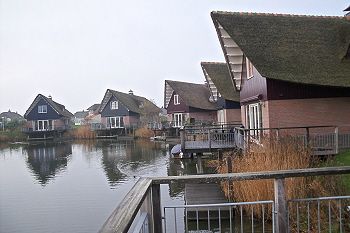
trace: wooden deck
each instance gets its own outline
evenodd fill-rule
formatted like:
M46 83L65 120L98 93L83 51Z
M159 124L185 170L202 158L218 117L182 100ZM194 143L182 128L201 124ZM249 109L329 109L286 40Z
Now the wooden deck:
M215 150L226 150L235 148L235 144L234 141L212 141L206 140L208 141L186 141L185 144L185 152L190 152L188 153L195 152L195 153L202 152L209 152Z
M193 183L185 185L185 205L211 204L215 204L224 203L228 202L223 193L219 185L217 184L198 184ZM204 219L208 219L208 208L210 211L210 219L219 219L218 207L203 207L201 208L187 208L187 216L188 220L196 220L197 214L196 212L198 211L198 218L202 220ZM229 218L229 207L220 207L220 212L221 218Z

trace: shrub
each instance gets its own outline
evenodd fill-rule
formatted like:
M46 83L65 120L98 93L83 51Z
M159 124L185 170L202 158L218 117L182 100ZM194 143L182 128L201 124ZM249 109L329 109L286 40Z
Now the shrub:
M154 136L154 135L153 131L147 128L148 127L142 127L144 128L140 128L135 131L135 136L141 138L149 138Z
M71 135L74 139L94 139L96 138L96 134L95 132L91 130L89 126L81 126L72 130Z

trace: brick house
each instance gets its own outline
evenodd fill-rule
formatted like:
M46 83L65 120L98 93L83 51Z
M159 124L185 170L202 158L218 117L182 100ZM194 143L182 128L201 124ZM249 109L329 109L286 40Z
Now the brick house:
M53 101L51 96L47 97L41 94L38 94L26 112L24 117L27 121L24 130L24 132L28 134L29 138L50 138L54 137L59 136L65 131L70 129L72 122L73 114L66 109L65 106L54 101Z
M152 118L158 117L160 110L157 106L147 99L143 97L134 95L132 91L129 92L129 94L116 91L108 89L105 94L98 111L101 115L101 124L103 129L110 130L124 129L135 128L141 126L142 121L142 117L147 116L148 120L152 121ZM143 122L146 124L149 122Z
M245 127L250 129L263 128L332 125L350 125L350 22L349 17L303 16L274 14L213 12L211 14L226 61L234 87L240 94L242 122Z
M218 108L217 113L217 122L221 124L241 124L241 116L240 97L239 93L232 87L232 83L229 71L226 62L202 62L201 65L206 81L210 91L210 95L209 100L217 104Z
M168 120L173 122L173 127L177 128L181 127L187 123L211 123L217 121L217 107L216 103L209 101L210 97L210 92L208 88L205 84L197 84L177 81L165 80L164 97L164 105L167 111L168 116Z

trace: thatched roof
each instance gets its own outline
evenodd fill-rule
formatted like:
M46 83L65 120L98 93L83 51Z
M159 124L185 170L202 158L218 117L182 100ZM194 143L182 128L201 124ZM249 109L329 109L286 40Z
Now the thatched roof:
M65 106L56 102L51 99L53 98L49 98L41 94L38 94L31 105L26 112L24 116L26 119L26 117L33 109L39 101L40 99L44 99L60 116L62 116L70 118L74 116L73 114L66 109L65 110Z
M224 62L201 62L201 64L205 77L207 73L208 75L214 84L218 91L224 99L233 101L240 102L240 97L239 92L235 91L233 87L232 86L232 80L226 63Z
M211 102L209 102L210 92L207 86L203 84L197 84L177 81L167 80L165 80L165 83L169 85L173 90L176 94L178 94L188 107L191 107L206 110L216 110L217 108L216 104Z
M155 112L160 112L160 110L157 106L147 99L143 97L134 95L135 94L128 94L113 90L109 89L108 89L102 102L99 111L101 112L105 107L111 97L112 96L113 96L125 106L129 111L141 114L142 112L143 114L143 107L147 105L148 109L148 111Z
M220 26L224 29L252 63L263 77L298 83L333 86L350 87L350 58L346 56L350 43L350 21L343 17L305 16L273 14L245 13L217 12L212 12L211 15L217 30ZM219 38L222 42L223 38Z

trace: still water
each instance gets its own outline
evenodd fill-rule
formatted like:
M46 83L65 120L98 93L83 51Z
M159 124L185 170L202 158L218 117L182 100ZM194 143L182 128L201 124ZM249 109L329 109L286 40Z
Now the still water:
M43 144L16 146L0 146L0 233L43 232L97 232L109 215L135 183L139 177L197 174L196 161L187 160L182 161L171 159L169 155L169 150L172 146L162 142L138 141L105 141L101 140L77 143ZM183 187L161 185L162 204L183 204ZM204 168L206 172L213 172L209 169Z

